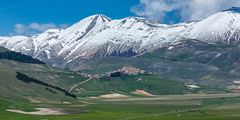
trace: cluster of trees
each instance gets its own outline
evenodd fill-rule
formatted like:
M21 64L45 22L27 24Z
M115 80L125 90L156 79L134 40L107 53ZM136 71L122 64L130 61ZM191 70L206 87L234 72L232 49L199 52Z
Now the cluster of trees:
M27 83L33 83L41 85L46 87L50 87L47 89L50 90L49 88L53 88L54 89L62 92L67 96L74 97L72 98L77 98L77 96L68 92L68 91L62 88L56 86L50 85L46 83L36 79L32 78L31 78L28 76L22 73L18 72L17 73L16 77L19 81L20 80Z
M11 51L7 51L5 52L0 52L0 59L6 59L20 62L34 64L46 64L38 60L33 58L30 56L29 56L19 53Z

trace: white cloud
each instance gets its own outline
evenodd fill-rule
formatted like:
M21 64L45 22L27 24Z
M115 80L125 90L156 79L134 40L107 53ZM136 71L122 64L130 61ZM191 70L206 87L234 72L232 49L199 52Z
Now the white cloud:
M162 21L164 20L164 17L170 15L166 13L173 11L178 11L183 21L196 20L198 20L206 17L220 10L222 10L230 8L234 6L240 6L240 0L140 0L140 3L137 5L132 7L131 10L134 13L139 16L143 16L152 19L158 19Z
M20 24L17 24L13 27L15 27L14 30L15 34L22 35L31 35L41 32L43 32L49 29L59 28L60 29L68 27L68 25L66 24L62 24L58 25L51 23L42 24L38 23L31 23L27 25L19 23Z
M25 32L26 31L25 28L26 30L25 25L21 24L17 24L16 23L14 32L18 34L21 34Z

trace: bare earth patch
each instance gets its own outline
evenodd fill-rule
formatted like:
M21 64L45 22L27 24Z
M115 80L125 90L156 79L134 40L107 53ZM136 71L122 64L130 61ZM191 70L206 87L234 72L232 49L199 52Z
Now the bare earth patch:
M146 96L146 97L149 96L147 97L153 96L155 95L151 95L153 94L147 92L143 90L137 90L130 93L137 95Z
M128 98L128 96L126 95L121 94L117 93L113 93L115 94L109 94L98 96L101 98L107 99L111 99L124 98Z
M26 98L32 103L42 103L46 101L48 101L43 98L35 97L36 98L28 97Z
M223 98L236 97L240 97L240 94L238 93L228 93L224 94L193 94L177 95L161 95L157 96L155 95L154 97L136 98L138 97L134 98L130 98L132 97L121 99L122 98L114 99L106 99L103 101L109 101L113 102L113 101L117 102L122 101L155 101L166 100L164 101L169 100L195 100L204 99L219 98Z
M63 115L68 113L61 112L63 111L61 109L53 108L36 108L37 111L31 112L27 112L15 109L8 109L5 111L11 112L23 114L32 115Z

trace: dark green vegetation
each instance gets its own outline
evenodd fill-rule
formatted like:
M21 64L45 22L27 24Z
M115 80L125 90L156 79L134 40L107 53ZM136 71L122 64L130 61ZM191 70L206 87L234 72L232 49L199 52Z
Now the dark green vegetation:
M164 47L160 49L154 50L151 52L143 54L138 56L130 57L120 57L114 56L86 62L86 63L75 69L91 73L102 73L108 71L115 70L127 65L146 70L153 73L176 80L180 80L184 82L192 82L204 85L208 85L216 87L224 88L233 84L232 81L240 79L240 70L239 66L240 52L240 46L210 44L206 43L196 40L184 40L181 42L176 43L168 47Z
M0 59L5 59L12 60L25 63L38 64L44 64L44 63L38 60L26 55L23 55L23 54L11 51L8 50L2 47L0 47Z
M70 93L66 90L56 86L50 85L46 83L36 79L28 77L28 76L19 72L18 71L16 77L17 79L30 84L31 83L33 83L44 86L47 88L45 89L53 93L57 94L58 93L52 90L53 89L54 89L62 92L67 96L69 96L75 98L76 98L76 95ZM50 89L51 87L52 89Z

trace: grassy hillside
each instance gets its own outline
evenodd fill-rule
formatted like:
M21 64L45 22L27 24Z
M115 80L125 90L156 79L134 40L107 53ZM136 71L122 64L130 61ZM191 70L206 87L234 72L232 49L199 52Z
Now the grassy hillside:
M58 87L67 90L76 83L85 79L75 75L74 77L74 73L58 70L51 68L46 67L45 65L33 64L19 63L19 62L4 60L0 60L0 97L11 99L19 100L38 101L42 101L46 102L51 101L61 101L65 99L73 99L73 98L66 96L64 92L42 84L31 82L25 82L17 78L17 72L23 73L27 75L31 78L34 78L45 83L49 84L49 85ZM70 77L67 79L65 78Z
M65 70L58 69L46 66L45 64L39 61L28 56L13 52L3 48L0 48L0 97L3 98L10 99L18 101L18 100L36 102L61 102L65 100L75 101L74 98L67 96L66 93L74 84L84 80L86 78L83 78L73 72ZM32 79L36 82L30 81L25 81ZM21 74L26 76L20 76Z
M127 95L134 95L129 93L138 90L143 90L151 94L155 95L159 95L180 94L194 93L205 92L214 93L219 92L223 92L222 90L214 88L203 86L200 87L202 88L194 89L190 89L182 82L178 81L174 81L170 79L161 77L157 75L143 74L145 75L125 75L117 77L109 77L111 78L104 77L98 80L93 79L77 88L76 88L74 92L80 96L86 96L107 94L114 93L121 93Z

